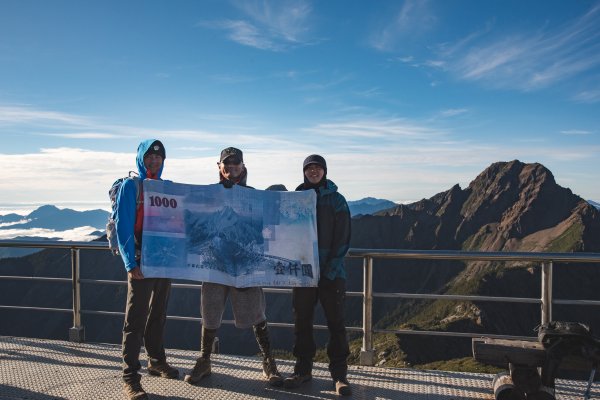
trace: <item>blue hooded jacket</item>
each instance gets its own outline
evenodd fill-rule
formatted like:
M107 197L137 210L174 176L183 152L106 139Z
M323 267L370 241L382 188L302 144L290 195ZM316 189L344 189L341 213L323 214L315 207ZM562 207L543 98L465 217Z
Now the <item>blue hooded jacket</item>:
M139 266L139 260L136 260L136 249L134 228L136 223L137 206L136 202L137 192L136 183L131 179L127 179L121 186L117 195L116 200L115 224L119 249L126 270L129 271ZM158 139L149 139L141 142L138 147L136 161L140 180L146 179L147 175L147 171L144 162L144 156L151 146ZM160 178L164 167L164 158L163 164L158 172L158 178ZM140 198L143 202L143 197L140 192Z

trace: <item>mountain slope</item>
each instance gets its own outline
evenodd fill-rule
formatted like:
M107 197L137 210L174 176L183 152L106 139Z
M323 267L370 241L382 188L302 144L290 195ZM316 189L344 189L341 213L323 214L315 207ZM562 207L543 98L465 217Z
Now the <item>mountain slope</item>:
M551 172L540 164L526 164L516 161L492 164L463 190L457 185L447 191L409 205L401 205L373 216L365 216L353 219L353 247L370 248L441 249L477 251L600 252L600 212L570 190L557 185ZM415 291L455 294L475 294L540 298L539 266L531 263L467 262L452 266L454 274L445 267L449 263L422 263L417 270L410 262L378 260L376 264L384 266L393 264L395 268L389 267L379 291L398 292L398 281L411 280ZM382 326L415 328L530 335L534 326L539 322L539 306L440 301L430 302L413 302L391 304L384 302L386 313ZM401 342L410 362L431 361L443 353L446 358L468 355L470 343L464 340L460 345L449 339L402 336ZM561 293L566 298L598 298L595 288L580 283L600 280L600 269L587 266L555 265L555 274L562 278L555 281L555 293ZM563 318L577 318L600 328L600 320L592 318L582 310L566 310L556 306L557 313L567 312ZM447 279L443 283L430 277L440 275ZM412 265L412 275L403 265Z

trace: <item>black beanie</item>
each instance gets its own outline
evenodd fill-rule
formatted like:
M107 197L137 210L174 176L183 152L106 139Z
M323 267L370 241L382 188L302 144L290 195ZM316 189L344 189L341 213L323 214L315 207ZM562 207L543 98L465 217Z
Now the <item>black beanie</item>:
M315 154L309 156L304 160L303 165L303 171L305 171L307 167L311 164L316 164L321 166L324 170L325 176L327 173L327 165L325 160L322 156Z
M149 155L154 154L160 155L163 159L163 161L166 157L166 154L164 146L159 140L155 140L144 154L144 158Z

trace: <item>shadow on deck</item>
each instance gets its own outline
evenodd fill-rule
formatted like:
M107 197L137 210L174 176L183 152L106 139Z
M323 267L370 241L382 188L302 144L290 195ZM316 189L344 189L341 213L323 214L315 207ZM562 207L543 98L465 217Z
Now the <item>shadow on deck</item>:
M15 399L45 400L56 399L123 399L121 392L121 350L120 345L83 343L14 337L0 337L0 400ZM337 399L326 364L315 364L313 380L299 389L291 391L269 387L262 379L261 364L258 358L223 355L213 355L213 375L204 379L199 386L192 386L180 380L170 380L149 376L143 372L142 384L152 399ZM351 366L348 375L354 393L349 399L405 400L446 399L493 399L491 384L493 376L484 374L371 367ZM179 370L181 378L193 365L197 354L191 351L177 350L168 350L168 361ZM581 399L586 382L573 381L559 381L557 385L557 399ZM293 361L279 360L279 369L285 375L292 373ZM596 389L591 395L595 398L600 395Z

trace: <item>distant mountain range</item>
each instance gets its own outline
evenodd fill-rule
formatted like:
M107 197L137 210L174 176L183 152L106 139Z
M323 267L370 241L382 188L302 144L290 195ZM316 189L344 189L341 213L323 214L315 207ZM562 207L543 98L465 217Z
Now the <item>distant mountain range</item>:
M600 209L600 203L590 200L588 200L588 203L592 205L598 209Z
M57 231L62 231L76 228L84 226L89 226L104 230L109 213L103 210L78 211L66 208L60 209L52 205L43 205L26 216L15 214L11 214L0 216L0 229L49 229Z
M0 215L0 239L42 240L63 240L86 241L95 239L103 235L109 213L103 210L78 211L70 209L60 209L52 205L43 205L26 216L13 213L5 215ZM37 252L37 249L0 248L0 258L17 257Z
M348 201L348 205L352 216L364 215L373 214L377 212L395 207L397 204L391 201L383 199L377 199L372 197L368 197L360 200L352 201Z

